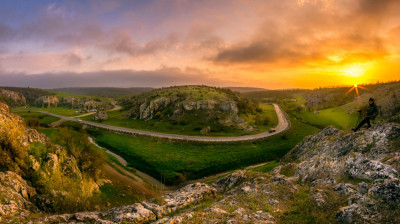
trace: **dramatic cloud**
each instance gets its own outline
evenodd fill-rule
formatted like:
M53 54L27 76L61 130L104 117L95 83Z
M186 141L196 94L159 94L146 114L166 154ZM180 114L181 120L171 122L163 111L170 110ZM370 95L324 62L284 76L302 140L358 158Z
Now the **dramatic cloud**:
M125 75L134 77L128 82L120 81L126 79L118 75L118 85L130 86L142 84L156 85L200 83L203 76L209 84L224 82L258 86L267 88L314 87L322 85L349 84L356 82L371 82L396 79L394 70L380 69L388 64L400 63L400 0L286 0L272 1L214 0L126 1L120 0L112 1L76 0L66 1L44 0L39 2L5 0L0 3L0 63L4 74L25 74L14 76L38 84L42 77L41 87L59 84L50 80L62 80L70 86L97 85L78 77L98 77L100 81L109 78L106 74L119 74L123 71ZM187 71L187 67L196 68L201 75L197 76ZM100 85L117 85L116 83L98 81ZM158 68L163 67L178 68L167 72ZM145 76L157 79L152 82L144 80ZM6 79L17 80L10 75ZM308 80L320 80L311 84ZM361 71L354 75L353 70ZM217 80L208 78L218 76Z
M30 75L22 74L0 74L0 86L13 86L41 88L83 87L122 87L145 86L158 87L176 85L184 85L188 83L195 84L201 84L222 86L231 85L238 85L241 83L227 80L222 80L210 74L200 70L191 68L187 68L183 70L176 68L161 68L153 71L134 71L130 70L110 71L104 71L80 73L66 72L39 74Z

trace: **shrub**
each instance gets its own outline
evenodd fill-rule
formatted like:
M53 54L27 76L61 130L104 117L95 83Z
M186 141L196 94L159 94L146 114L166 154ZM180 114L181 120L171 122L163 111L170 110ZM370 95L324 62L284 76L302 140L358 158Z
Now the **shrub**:
M292 164L288 164L284 165L281 167L280 174L284 175L288 177L294 176L295 172L295 166Z
M26 125L27 126L31 128L39 128L40 126L40 120L37 118L27 118L24 120Z
M0 169L5 170L10 170L16 172L23 175L25 170L26 172L28 168L26 161L28 154L23 144L23 138L26 134L23 128L19 126L16 122L9 120L4 120L0 126Z
M93 145L89 142L87 134L83 131L79 132L73 131L69 128L64 127L59 129L59 132L56 138L56 142L62 146L66 149L68 154L72 156L77 160L78 166L80 170L88 174L95 179L97 179L99 174L99 169L104 162L104 155L95 149Z

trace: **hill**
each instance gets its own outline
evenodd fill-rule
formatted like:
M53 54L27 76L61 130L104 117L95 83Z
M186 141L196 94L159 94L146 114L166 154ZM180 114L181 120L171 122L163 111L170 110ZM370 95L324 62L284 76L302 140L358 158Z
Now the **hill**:
M400 223L400 182L398 175L400 171L399 154L400 123L380 122L370 129L361 131L357 133L342 131L329 127L312 136L306 138L284 157L280 165L274 168L274 164L267 164L263 166L235 172L224 176L209 184L201 183L190 184L174 192L162 195L156 200L149 200L127 206L100 211L51 216L35 220L44 223L66 222L115 223L264 223L270 224L277 223ZM391 119L399 121L399 117Z
M30 107L39 107L32 109L45 108L57 108L80 109L84 109L88 110L93 109L111 109L113 106L110 100L98 97L93 97L70 94L63 93L51 90L39 89L35 88L9 87L0 87L0 102L3 102L10 106L15 107L21 106ZM26 109L24 108L18 108L21 109Z
M64 93L80 95L91 96L107 97L111 98L115 98L134 95L153 90L155 88L147 87L137 87L125 88L103 87L73 87L69 88L62 88L54 89L52 90Z
M204 86L176 86L172 87L158 89L143 93L121 101L121 104L123 108L131 118L145 121L156 120L167 122L176 125L190 126L204 132L217 132L228 128L249 131L253 131L256 127L256 122L249 123L244 117L251 115L255 117L258 115L258 122L262 124L261 111L259 105L228 89Z
M236 92L243 93L250 92L261 91L265 91L267 90L263 88L251 87L226 87L224 88L229 89Z

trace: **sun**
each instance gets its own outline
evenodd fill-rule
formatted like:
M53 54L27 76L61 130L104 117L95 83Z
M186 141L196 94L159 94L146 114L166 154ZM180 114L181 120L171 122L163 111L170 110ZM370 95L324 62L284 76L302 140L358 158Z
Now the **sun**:
M357 84L355 84L354 87L357 88Z

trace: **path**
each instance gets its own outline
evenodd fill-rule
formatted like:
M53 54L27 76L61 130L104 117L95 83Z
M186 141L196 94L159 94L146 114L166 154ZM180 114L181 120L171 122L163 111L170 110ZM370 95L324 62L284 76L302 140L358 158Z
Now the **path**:
M48 125L53 128L59 127L62 124L68 120L69 119L61 118L60 120L53 122L50 124ZM94 114L96 112L91 112L87 113L71 117L69 118L77 118L89 116ZM112 102L113 107L114 105L113 109L107 111L114 111L122 109L120 108L122 107L118 105L114 102Z
M81 120L73 117L68 117L55 114L44 111L31 111L33 112L37 112L45 114L67 120L79 122L86 125L111 131L118 132L126 134L138 135L170 139L177 140L192 141L201 142L231 142L250 141L262 139L278 134L287 130L290 128L290 123L285 114L282 110L277 104L273 104L275 110L277 115L278 120L278 124L275 128L275 132L270 133L269 131L264 132L257 134L240 136L224 137L193 136L180 135L176 134L163 133L133 129L109 125L88 121Z

